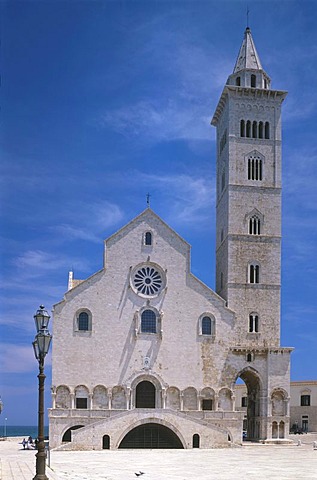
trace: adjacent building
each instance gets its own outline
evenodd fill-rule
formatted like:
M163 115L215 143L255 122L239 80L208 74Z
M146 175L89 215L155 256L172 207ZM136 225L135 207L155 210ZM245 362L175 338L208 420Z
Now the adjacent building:
M49 415L51 446L76 449L159 448L208 448L242 443L243 428L251 440L267 441L288 436L290 418L290 349L280 346L281 218L281 106L287 92L271 89L271 80L263 68L253 42L251 31L247 27L233 72L227 80L211 122L217 129L216 272L216 291L211 290L190 272L190 246L153 211L148 208L105 241L104 267L86 280L78 281L70 273L69 288L62 301L54 306L52 384L53 405ZM236 408L236 383L239 378L245 382L247 402L246 413Z

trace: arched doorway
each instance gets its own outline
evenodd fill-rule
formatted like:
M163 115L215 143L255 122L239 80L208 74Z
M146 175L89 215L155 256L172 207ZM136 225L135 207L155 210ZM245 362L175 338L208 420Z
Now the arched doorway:
M71 431L74 430L78 429L83 427L83 425L76 425L71 427L70 427L64 434L62 438L62 442L71 442Z
M243 424L243 438L249 440L257 440L261 438L261 426L260 419L261 421L260 404L260 392L261 388L259 376L256 371L251 368L247 368L241 372L236 383L236 388L242 388L244 385L244 392L241 396L236 394L236 398L241 398L241 404L236 404L236 410L240 410L245 411L245 418Z
M123 439L118 448L151 449L182 449L183 445L177 435L172 430L165 426L154 423L147 423L139 426L130 431Z
M192 447L195 448L200 448L200 438L199 434L194 434L193 436L192 443Z
M102 448L105 449L110 449L110 439L109 435L104 435L102 439Z
M155 403L156 391L155 387L152 382L146 381L142 381L137 385L136 390L136 408L155 408Z

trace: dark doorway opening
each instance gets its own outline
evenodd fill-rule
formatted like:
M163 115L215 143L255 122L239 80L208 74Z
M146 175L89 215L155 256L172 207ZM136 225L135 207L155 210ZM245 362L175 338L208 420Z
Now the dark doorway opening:
M118 448L150 449L182 449L183 445L177 435L171 430L169 428L159 424L151 423L147 423L139 426L130 431L123 439Z
M104 435L102 441L102 448L105 449L110 449L110 439L109 435Z
M136 390L136 408L155 408L155 400L156 392L155 387L151 382L147 381L142 381L137 385Z
M193 448L199 448L200 446L200 438L199 434L195 434L194 433L193 438L192 444Z

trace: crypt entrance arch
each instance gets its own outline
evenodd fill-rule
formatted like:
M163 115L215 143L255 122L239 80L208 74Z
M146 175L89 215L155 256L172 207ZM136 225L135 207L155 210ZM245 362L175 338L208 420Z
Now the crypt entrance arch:
M265 426L260 424L263 417L263 412L261 412L262 383L257 371L251 367L247 367L237 374L236 380L241 379L244 383L246 387L246 400L245 404L246 410L246 417L243 428L246 432L246 436L247 440L258 440L262 438Z
M141 421L129 431L123 435L123 437L119 443L118 448L121 449L127 449L131 448L136 449L184 449L184 443L181 439L178 433L176 433L174 427L165 425L160 421L153 419L149 419L149 421Z

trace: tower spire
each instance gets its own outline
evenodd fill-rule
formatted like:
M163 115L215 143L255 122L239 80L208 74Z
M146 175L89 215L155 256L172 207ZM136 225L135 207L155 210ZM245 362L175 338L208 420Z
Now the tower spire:
M247 26L244 33L244 37L237 59L233 72L233 73L237 73L242 70L248 69L257 70L263 70L258 54L256 50L249 26ZM247 12L247 20L248 18L248 10Z

